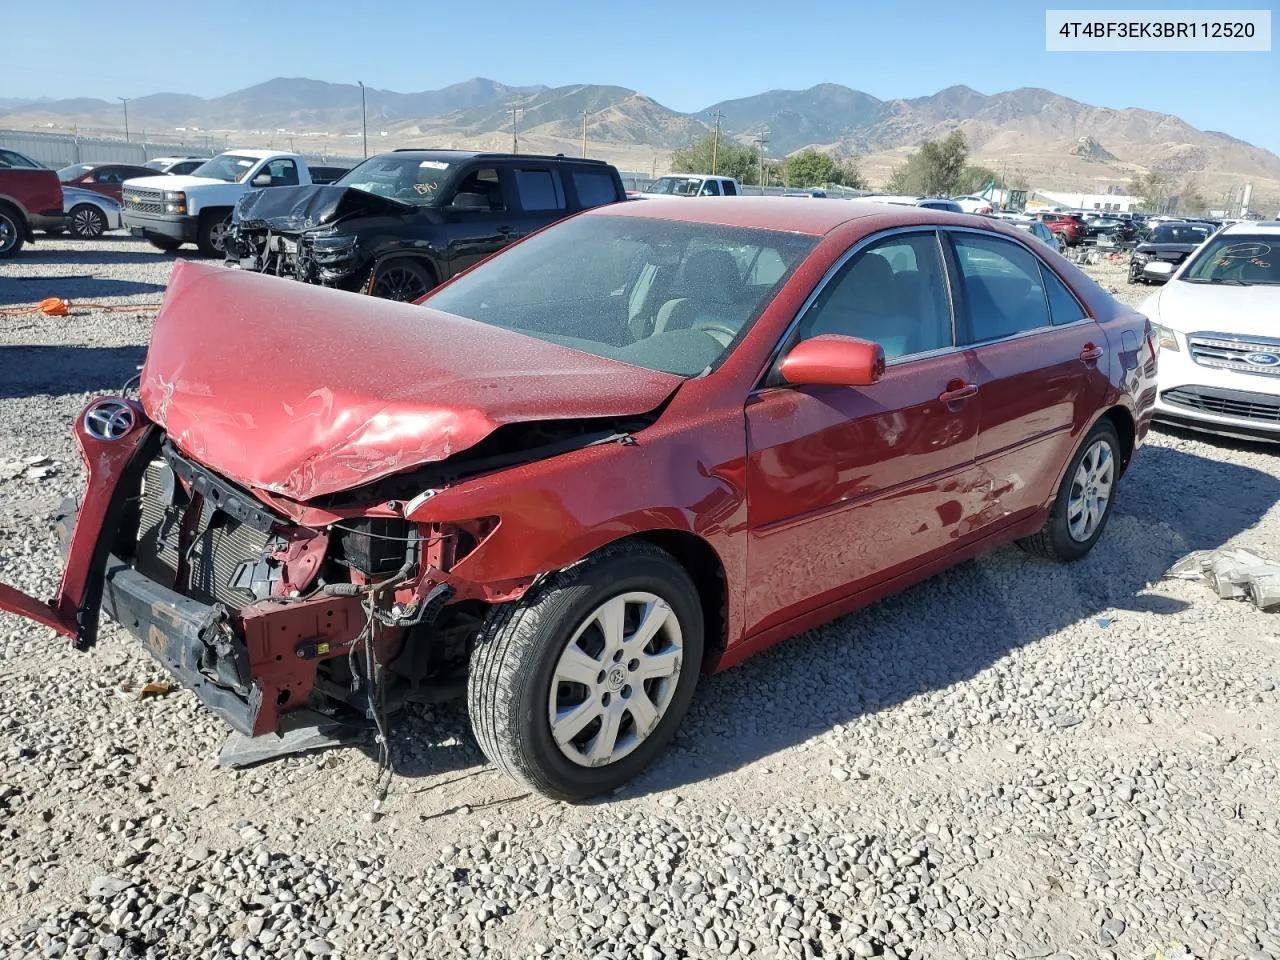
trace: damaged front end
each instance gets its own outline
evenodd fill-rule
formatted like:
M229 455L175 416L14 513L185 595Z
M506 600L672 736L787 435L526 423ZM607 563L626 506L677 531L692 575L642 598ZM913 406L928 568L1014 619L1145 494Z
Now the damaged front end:
M342 185L276 187L247 193L238 203L224 243L225 260L239 268L352 291L364 288L373 256L361 246L357 232L346 229L344 224L354 218L402 215L414 211L412 206Z
M477 511L439 506L470 480L563 454L632 443L631 433L651 424L680 380L495 330L477 342L474 323L440 313L424 325L422 308L285 285L196 264L178 263L156 323L137 399L111 396L91 402L74 424L88 478L82 499L60 511L65 570L53 599L45 603L0 583L0 608L53 628L84 649L95 642L102 610L140 639L155 658L239 733L252 737L301 728L368 723L410 701L435 701L459 693L475 636L492 606L518 599L548 567L531 558L489 566L504 507L489 500ZM306 330L264 322L283 313L285 295ZM359 343L362 363L340 347Z
M154 657L239 733L256 737L299 725L358 724L406 700L433 700L455 692L481 612L472 588L455 586L449 571L490 533L497 522L420 526L384 507L343 514L317 513L313 525L296 522L181 454L135 402L107 397L89 405L75 427L90 478L81 504L64 504L58 522L67 565L55 599L45 604L0 584L0 607L54 628L83 649L95 643L100 609L140 639Z

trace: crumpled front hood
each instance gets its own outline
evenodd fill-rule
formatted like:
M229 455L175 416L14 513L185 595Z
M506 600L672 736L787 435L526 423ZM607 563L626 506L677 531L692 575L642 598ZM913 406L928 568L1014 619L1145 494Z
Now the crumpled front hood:
M1155 322L1183 333L1212 332L1249 336L1280 338L1280 286L1261 284L1242 286L1190 283L1175 279L1165 285L1159 293L1148 300L1143 307L1154 306L1154 313L1144 310Z
M508 423L637 415L657 409L683 378L635 367L430 309L190 261L177 261L156 323L141 379L141 399L147 413L185 454L238 483L303 500L347 490L472 447L499 427Z
M414 209L411 205L356 189L338 185L308 185L292 187L277 187L254 191L244 196L237 205L236 218L242 226L262 224L275 231L298 232L355 214L374 216L403 214Z
M1200 245L1195 243L1176 243L1170 242L1164 243L1144 242L1135 246L1135 252L1149 254L1154 256L1164 254L1189 254Z

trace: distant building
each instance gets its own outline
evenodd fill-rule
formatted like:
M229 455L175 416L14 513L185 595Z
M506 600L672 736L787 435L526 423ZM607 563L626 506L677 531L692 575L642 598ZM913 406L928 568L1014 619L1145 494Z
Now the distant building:
M1036 190L1031 192L1027 202L1028 209L1050 209L1057 207L1068 209L1076 209L1121 212L1135 211L1141 207L1141 198L1122 194L1086 194Z

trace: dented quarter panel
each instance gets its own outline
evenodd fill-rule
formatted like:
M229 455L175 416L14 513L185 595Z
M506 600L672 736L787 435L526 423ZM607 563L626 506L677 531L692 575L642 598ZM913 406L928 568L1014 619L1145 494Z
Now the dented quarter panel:
M637 415L655 409L682 380L673 375L646 370L413 305L395 303L268 277L181 261L176 264L147 355L140 386L144 408L184 453L241 484L304 500L348 489L468 449L503 424L545 420Z

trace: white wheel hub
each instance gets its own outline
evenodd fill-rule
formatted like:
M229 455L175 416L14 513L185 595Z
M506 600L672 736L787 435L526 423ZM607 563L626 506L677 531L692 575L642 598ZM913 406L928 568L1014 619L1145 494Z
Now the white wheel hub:
M1086 542L1093 536L1105 515L1111 496L1115 475L1115 458L1110 444L1100 438L1088 447L1072 480L1067 506L1067 520L1069 535L1077 542Z
M552 737L564 756L581 766L601 766L618 761L636 749L655 730L669 706L678 686L683 652L683 640L678 619L667 602L650 592L629 592L606 600L579 624L556 663L549 693L548 714Z

